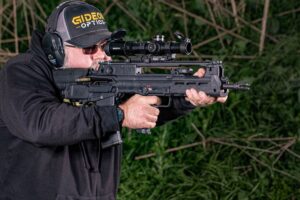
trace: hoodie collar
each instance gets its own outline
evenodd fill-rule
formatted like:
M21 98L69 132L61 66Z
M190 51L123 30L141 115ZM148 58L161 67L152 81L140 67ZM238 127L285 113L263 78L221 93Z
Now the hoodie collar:
M42 47L42 41L44 34L44 32L38 30L34 30L32 33L31 43L30 44L28 52L31 53L32 53L41 58L51 65L46 56Z

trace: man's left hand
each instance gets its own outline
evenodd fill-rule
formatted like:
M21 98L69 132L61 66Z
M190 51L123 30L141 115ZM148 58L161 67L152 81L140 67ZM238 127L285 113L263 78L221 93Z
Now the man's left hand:
M226 97L212 97L207 95L202 91L197 91L193 88L186 90L186 95L187 97L185 99L195 106L199 106L202 107L210 105L216 102L225 103L227 99L227 95ZM194 74L194 76L203 77L205 74L205 69L201 68Z

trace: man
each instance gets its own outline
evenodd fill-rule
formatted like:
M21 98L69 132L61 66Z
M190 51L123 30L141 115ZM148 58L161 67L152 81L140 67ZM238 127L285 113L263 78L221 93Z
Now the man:
M211 104L217 101L225 102L226 98L212 98L199 91L192 89L186 91L187 99L179 98L175 99L171 109L159 109L152 106L160 104L160 98L153 96L134 95L117 107L113 106L100 107L96 106L84 107L77 107L61 102L57 88L54 83L52 71L59 67L70 68L98 68L98 61L107 61L111 60L100 47L110 36L107 26L101 13L98 9L86 3L78 1L72 1L59 5L49 18L45 34L37 31L33 32L30 49L25 53L11 59L1 71L0 78L0 199L21 200L81 200L111 200L116 198L120 172L121 144L117 143L104 148L101 144L102 140L119 131L121 126L135 129L140 128L151 128L182 115L196 106L202 106ZM203 76L205 70L200 70L194 75ZM125 115L118 115L119 111Z

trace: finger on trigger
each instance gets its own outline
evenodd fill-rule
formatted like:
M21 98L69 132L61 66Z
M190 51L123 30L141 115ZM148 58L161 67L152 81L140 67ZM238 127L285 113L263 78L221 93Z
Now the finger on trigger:
M160 105L161 103L161 99L159 97L155 96L146 96L145 98L145 102L150 105Z

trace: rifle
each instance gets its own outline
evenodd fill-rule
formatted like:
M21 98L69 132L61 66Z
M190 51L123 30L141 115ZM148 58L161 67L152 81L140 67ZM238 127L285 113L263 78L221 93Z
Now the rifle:
M229 90L249 90L249 84L230 84L227 77L224 76L224 69L222 61L183 61L175 60L175 53L190 54L192 50L190 39L183 37L178 31L176 35L180 42L165 42L163 36L156 36L153 41L139 42L124 41L122 30L113 34L122 35L110 41L105 45L104 49L107 55L111 55L126 56L126 60L118 61L100 62L98 70L90 69L58 69L53 71L54 78L55 82L61 93L62 98L78 105L89 105L92 103L98 106L113 106L122 103L122 98L126 95L140 94L146 96L156 96L168 98L167 103L157 107L170 107L174 97L184 97L187 89L193 88L198 91L202 91L211 96L216 97L223 97L228 95ZM205 76L200 78L193 75L195 68L198 69L201 67L205 68ZM167 73L145 73L150 68L152 69L161 68L167 69ZM142 132L150 132L142 129Z

